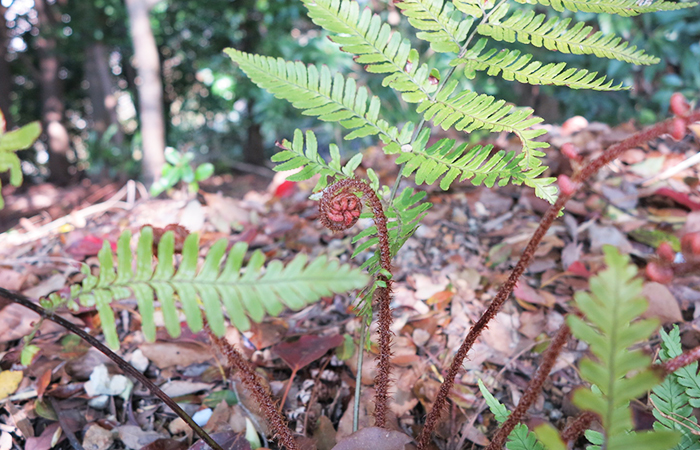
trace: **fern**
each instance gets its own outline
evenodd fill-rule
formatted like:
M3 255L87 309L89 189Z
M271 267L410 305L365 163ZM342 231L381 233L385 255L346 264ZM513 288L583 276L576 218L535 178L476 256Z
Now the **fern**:
M1 110L0 113L0 172L4 172L9 171L9 177L10 184L17 187L21 185L23 180L23 176L19 159L16 154L17 151L27 149L34 143L41 133L41 126L39 122L33 122L13 131L5 132L5 121ZM4 199L0 194L0 209L4 208ZM0 188L2 187L0 182Z
M700 432L700 428L693 414L693 407L690 403L691 399L688 395L687 390L697 395L696 389L700 380L697 374L697 363L693 363L667 376L661 384L654 388L650 398L654 407L653 412L655 418L654 429L661 430L677 430L681 432L681 441L672 450L695 450L700 449L700 441L696 433ZM662 346L659 356L661 361L666 361L682 353L679 330L676 325L668 334L663 330L660 330ZM680 378L684 378L684 385L679 382ZM698 399L693 397L693 402L697 404ZM688 384L692 385L686 388Z
M572 18L560 19L555 17L545 21L545 14L535 15L534 11L525 12L517 11L509 18L502 22L498 19L508 10L505 4L500 14L494 14L489 21L478 26L477 30L481 35L489 37L497 41L505 41L511 43L518 41L525 44L531 44L537 47L543 46L549 50L575 54L593 54L598 57L618 60L639 65L655 64L659 62L658 58L645 54L644 50L637 50L636 46L629 46L629 42L621 42L621 38L614 35L605 35L600 31L591 34L593 28L582 22L576 23L572 28L567 28L571 22Z
M395 4L408 19L409 23L419 31L415 36L430 43L431 49L436 52L445 53L451 52L458 53L473 22L471 18L462 21L462 15L450 1L438 0L403 0Z
M537 3L551 7L559 12L566 10L575 12L580 11L594 13L604 13L615 14L627 17L646 13L662 11L670 11L688 8L697 5L697 3L683 3L664 0L654 1L626 0L519 0L515 0L521 3Z
M577 389L573 396L573 402L583 410L592 411L600 417L604 432L599 437L592 433L588 433L602 449L612 450L632 448L645 450L666 449L678 442L679 435L673 431L634 432L629 402L655 386L661 381L660 375L650 367L652 359L640 350L630 350L629 346L647 339L658 326L658 319L636 320L647 308L647 301L641 296L642 279L635 279L637 268L629 263L629 256L620 254L613 246L605 246L604 250L607 269L590 279L590 292L576 292L575 303L585 316L585 320L573 315L568 316L567 321L574 335L588 344L595 359L585 358L580 362L581 377L597 389Z
M567 68L565 62L545 64L537 61L532 61L533 55L523 54L518 50L500 50L493 48L484 53L481 53L489 40L482 38L461 58L457 58L452 61L451 65L465 64L464 71L466 78L475 78L476 71L486 71L489 76L500 76L509 81L516 80L520 82L535 85L551 85L566 86L573 89L590 89L602 91L614 91L630 88L623 87L622 83L613 86L613 80L606 81L606 76L596 78L598 72L590 72L584 69Z
M504 100L496 100L491 96L467 90L448 100L448 98L458 85L458 80L451 80L436 97L434 101L428 100L424 101L418 106L417 111L423 113L425 120L432 120L435 126L439 126L446 130L452 127L460 131L464 130L467 134L479 129L495 132L505 131L514 133L518 136L523 146L524 159L521 164L529 168L537 168L541 163L539 158L544 156L544 152L537 150L550 146L546 143L533 140L546 132L544 129L531 129L532 126L542 122L542 118L531 115L533 109L525 108L519 109L507 104Z
M360 14L359 3L353 0L302 0L309 11L309 16L313 22L332 33L331 40L341 46L341 50L357 55L355 62L363 64L368 72L387 74L383 82L383 86L388 86L401 93L404 100L410 103L417 103L426 99L437 89L437 78L427 65L417 65L418 52L411 48L410 42L395 31L377 15L366 8Z
M175 298L178 297L189 328L194 332L201 330L203 325L200 303L214 334L221 336L225 330L222 309L227 312L232 324L241 331L249 329L251 321L260 322L266 314L278 316L286 306L296 311L323 297L363 287L369 278L358 269L321 256L308 263L307 255L299 254L285 266L279 261L272 261L264 269L265 255L258 249L252 254L247 266L242 266L248 244L242 242L236 243L227 255L225 265L220 268L228 243L225 239L218 240L209 250L202 266L198 270L199 238L197 234L189 234L184 242L180 265L176 272L173 262L174 236L172 232L164 233L158 245L158 264L153 269L153 230L145 226L137 243L136 270L132 270L131 234L128 230L121 234L117 244L117 265L115 273L110 243L106 242L98 255L101 270L98 276L91 275L88 268L83 284L72 286L71 299L78 299L83 306L95 306L99 314L107 343L111 347L117 349L119 344L111 302L136 297L146 340L155 340L154 296L160 303L166 329L171 336L178 337L181 330Z
M508 441L505 446L509 450L545 450L545 447L538 440L534 433L530 432L525 424L519 423L508 436ZM510 413L505 406L494 397L488 390L482 381L478 379L478 386L485 401L498 423L501 424L506 421Z
M381 134L389 136L398 134L386 121L379 119L380 105L379 97L373 96L364 86L358 88L354 79L344 77L337 72L333 77L327 66L323 65L320 69L312 65L308 67L300 62L289 62L282 59L250 54L229 48L224 51L258 86L269 91L277 97L287 100L306 115L318 117L322 121L338 122L344 127L354 131L345 137L346 140Z

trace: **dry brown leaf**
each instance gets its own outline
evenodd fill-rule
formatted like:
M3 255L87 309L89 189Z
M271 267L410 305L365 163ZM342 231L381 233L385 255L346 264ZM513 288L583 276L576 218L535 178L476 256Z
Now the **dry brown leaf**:
M665 285L655 282L648 282L644 284L642 295L649 301L649 307L642 316L646 318L651 317L655 317L659 318L662 324L674 323L684 321L677 300Z
M207 383L195 382L184 380L172 380L161 386L161 390L169 396L172 397L178 397L210 389L215 385Z
M370 449L377 450L406 450L406 445L413 441L411 437L399 431L392 431L377 427L368 427L358 431L340 441L332 450L366 450Z
M203 344L196 342L156 342L154 343L145 343L139 346L144 355L160 369L176 366L187 366L202 363L209 360L213 357L210 349Z

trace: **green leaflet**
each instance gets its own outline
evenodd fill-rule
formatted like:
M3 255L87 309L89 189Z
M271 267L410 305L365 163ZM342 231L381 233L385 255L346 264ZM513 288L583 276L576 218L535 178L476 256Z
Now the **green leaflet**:
M465 40L473 22L472 18L463 19L462 15L450 1L438 0L403 0L395 4L408 19L409 23L419 31L415 36L430 43L431 49L436 52L447 53L447 52L458 53L464 40Z
M567 10L575 12L580 11L584 12L616 14L623 16L635 16L640 14L661 11L669 11L683 9L696 6L698 4L694 2L681 3L663 0L644 2L637 0L534 0L539 4L550 6L555 10L561 12ZM515 0L521 3L531 3L531 1L525 0Z
M190 330L197 332L203 327L202 308L213 332L220 336L226 331L222 312L227 312L232 324L240 330L248 330L251 321L260 322L266 314L277 316L287 307L297 311L325 296L362 288L370 278L355 267L322 257L310 261L306 255L300 254L285 266L279 261L272 261L264 267L265 257L258 249L251 255L247 265L243 264L247 246L243 241L235 244L226 256L227 239L220 239L209 250L202 265L198 268L199 238L197 234L188 235L183 245L181 262L176 271L174 261L174 234L170 231L163 235L158 246L158 263L154 272L152 268L153 255L152 248L153 232L150 227L142 228L137 247L136 272L132 272L131 233L127 230L120 236L117 246L117 268L115 272L110 244L106 241L98 256L100 263L100 273L98 277L87 273L79 289L72 289L71 296L85 306L95 305L100 316L105 337L109 346L118 350L119 342L111 304L116 300L135 297L141 314L144 335L149 342L155 340L154 299L159 301L166 328L170 336L177 337L180 333L179 311L183 312ZM179 309L174 300L179 298Z
M505 447L509 450L544 450L544 446L540 443L535 435L529 431L527 426L523 423L519 423L508 436L508 440ZM482 381L478 379L478 386L485 401L491 411L494 415L497 422L501 424L507 419L510 413L503 404L496 399L488 390Z
M661 380L657 372L652 370L650 357L640 350L630 350L630 346L648 339L658 326L658 319L636 320L647 308L647 301L641 296L642 280L635 277L637 273L636 267L629 262L629 256L620 254L618 249L607 245L604 249L606 263L608 267L590 280L590 292L577 292L575 296L576 305L584 315L585 319L569 314L567 321L575 337L587 343L594 358L584 358L579 365L581 377L597 389L578 388L574 393L572 402L582 409L594 412L600 417L604 432L601 437L593 433L588 433L600 447L609 450L624 450L631 448L647 450L658 449L667 449L679 441L678 433L670 431L635 432L629 402L656 386Z
M487 71L488 76L500 76L509 81L516 80L520 82L535 85L551 85L566 86L573 89L590 89L604 91L615 91L629 88L621 84L613 85L613 80L606 81L606 76L596 77L598 72L589 72L585 69L567 68L565 62L544 64L537 61L532 61L533 55L529 54L523 54L518 50L500 50L493 48L485 52L483 50L489 39L482 38L461 58L455 58L450 65L465 64L464 71L466 77L474 78L477 71Z
M431 70L426 64L418 65L418 52L412 49L408 40L404 39L377 15L367 8L360 12L358 1L352 0L303 0L313 22L332 33L331 40L341 46L341 50L356 55L355 62L364 66L368 72L387 74L382 84L392 88L401 93L404 100L410 103L416 103L424 100L438 88L431 77Z
M693 406L698 404L698 397L700 382L697 372L697 362L676 371L667 376L662 383L654 388L650 398L653 408L653 413L655 418L654 429L659 430L678 430L681 434L681 440L672 450L700 450L700 438L692 432L700 432L700 428L693 413ZM675 324L673 328L668 334L661 328L660 333L662 341L662 346L659 356L661 361L665 361L682 354L679 328Z
M5 132L5 118L0 110L0 172L4 172L9 171L10 180L10 184L14 186L20 186L23 180L23 176L19 159L16 154L17 151L27 149L34 143L41 133L41 126L39 122L32 122L18 129L9 132ZM0 209L4 208L4 200L0 194Z
M336 122L353 131L344 138L348 140L380 134L389 136L398 134L395 127L390 127L387 122L379 118L381 104L378 97L372 95L365 86L358 87L353 78L346 78L337 72L334 76L325 64L319 68L313 65L307 66L298 61L291 62L281 59L245 53L229 48L224 51L246 74L253 82L280 98L287 100L306 115L315 116L324 121Z
M549 50L575 54L593 54L601 58L614 59L634 64L642 65L655 64L660 61L657 57L646 55L643 49L637 50L636 46L629 46L628 42L622 42L621 38L614 35L605 35L600 31L590 34L594 29L590 26L586 26L584 22L579 22L569 29L572 18L560 19L556 17L546 20L546 14L537 14L533 11L526 12L516 11L513 15L504 21L492 20L478 26L478 33L496 40L512 43L516 41L538 47L543 46ZM504 4L504 13L507 8Z

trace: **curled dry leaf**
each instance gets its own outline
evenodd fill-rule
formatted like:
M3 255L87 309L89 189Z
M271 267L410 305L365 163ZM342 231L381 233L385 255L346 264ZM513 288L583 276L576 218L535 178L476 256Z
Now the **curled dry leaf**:
M378 450L407 450L407 444L411 443L413 439L404 433L397 431L392 431L376 427L364 428L341 440L332 450L365 450L369 449Z

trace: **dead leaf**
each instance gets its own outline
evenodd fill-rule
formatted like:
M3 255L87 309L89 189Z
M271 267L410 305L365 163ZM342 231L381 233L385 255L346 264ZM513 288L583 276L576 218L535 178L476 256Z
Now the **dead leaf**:
M119 437L125 446L134 450L139 450L143 447L159 439L168 437L167 435L159 433L155 431L143 431L140 427L133 425L124 425L117 428Z
M273 348L273 352L278 356L295 372L306 366L322 356L329 350L342 344L344 339L341 335L337 335L329 336L305 335L296 341L280 343Z
M209 383L195 382L184 380L172 380L161 386L161 390L171 397L178 397L202 391L209 390L215 385Z
M42 298L53 292L60 290L66 285L66 277L61 274L54 274L33 287L23 291L24 295L31 298Z
M208 361L213 357L210 349L203 344L196 342L156 342L154 343L145 343L139 346L144 355L160 369L176 366L183 366L183 367Z
M218 443L223 448L230 450L251 450L250 443L246 440L244 435L236 433L232 431L225 431L227 432L214 433L210 435L214 441ZM199 440L188 449L191 450L209 450L210 448L203 440Z
M627 238L615 227L609 226L599 226L593 223L588 230L591 243L591 251L599 251L604 245L608 244L617 247L621 253L631 253L633 249L631 244Z
M187 450L187 445L185 442L181 442L174 439L168 438L161 438L141 448L141 450Z
M24 450L48 450L53 448L52 443L55 435L60 426L58 422L54 422L45 429L40 436L36 437L29 437L27 438L24 446ZM65 439L65 436L62 436L61 440Z
M8 370L0 372L0 401L6 398L10 395L14 393L17 389L24 376L22 371L15 371Z
M111 431L107 430L96 424L91 424L85 432L82 444L85 450L106 450L110 448L114 441L114 437Z
M369 449L376 450L405 450L407 444L413 441L411 437L399 431L392 431L377 427L368 427L358 431L340 441L332 450L365 450Z
M654 317L659 318L662 324L682 322L683 318L677 300L665 285L655 282L648 282L644 284L642 293L647 299L649 303L649 307L642 316L643 318Z
M316 440L317 450L330 450L336 445L336 432L330 419L326 416L322 415L318 420L316 429L315 430L313 436Z

